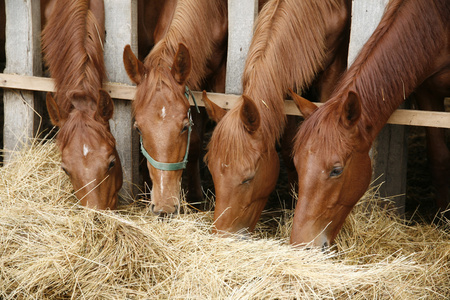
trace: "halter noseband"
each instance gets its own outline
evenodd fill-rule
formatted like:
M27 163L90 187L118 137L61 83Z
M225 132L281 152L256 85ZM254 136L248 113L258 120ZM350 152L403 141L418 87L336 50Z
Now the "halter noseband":
M187 161L189 151L190 139L192 128L194 124L192 120L191 109L189 108L187 113L188 121L189 119L187 145L185 155L183 161L175 163L169 163L159 162L152 158L149 154L145 149L143 145L142 136L140 137L141 151L144 156L154 168L166 171L173 171L183 169L185 169L187 164L188 160ZM191 95L198 113L200 112L193 94L187 86L185 88L185 95L188 101Z

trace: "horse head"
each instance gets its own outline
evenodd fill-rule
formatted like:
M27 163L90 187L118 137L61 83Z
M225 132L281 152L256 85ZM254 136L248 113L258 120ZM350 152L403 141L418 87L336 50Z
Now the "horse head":
M185 86L191 70L191 59L189 51L185 45L180 43L171 65L166 65L161 60L161 65L153 67L138 60L131 50L129 44L125 47L123 56L125 68L131 80L137 84L136 96L133 102L133 107L135 122L134 126L141 136L141 150L146 158L150 177L152 181L151 204L152 212L159 215L170 215L178 212L180 205L181 179L183 170L186 166L190 141L199 139L193 131L191 140L191 128L193 124L190 111L189 96L189 91Z
M107 92L100 90L98 98L88 106L79 103L91 102L81 99L70 101L72 106L68 109L60 107L50 93L47 94L46 104L52 123L60 128L57 138L61 153L62 159L61 167L71 180L76 195L82 205L92 208L103 209L116 209L118 193L122 185L123 177L120 159L115 146L115 140L110 131L108 120L112 117L114 109L112 100ZM83 96L75 94L75 99Z
M345 219L353 207L365 192L370 182L371 174L371 161L369 155L370 143L362 134L358 125L361 115L361 106L358 94L352 91L336 101L330 100L319 109L312 103L291 91L292 96L299 109L306 118L304 122L300 127L295 140L293 157L298 175L298 200L295 211L292 231L290 240L292 244L310 244L321 247L326 247L330 246L343 224Z
M208 113L211 119L219 121L212 135L208 148L208 152L206 156L207 163L213 179L216 194L214 216L214 232L223 234L246 230L253 231L257 222L271 192L274 188L279 174L279 160L275 149L267 139L261 128L259 111L253 100L243 94L240 102L231 110L225 114L224 110L209 100L204 92L203 99Z

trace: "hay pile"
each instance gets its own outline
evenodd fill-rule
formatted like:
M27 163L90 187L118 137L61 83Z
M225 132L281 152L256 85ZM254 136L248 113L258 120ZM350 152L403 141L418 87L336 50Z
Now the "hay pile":
M70 184L60 168L60 160L53 142L35 144L28 149L17 153L15 160L0 170L0 299L19 298L60 299L72 298L141 299L378 299L445 299L450 297L450 239L449 226L440 228L430 225L410 226L393 216L385 209L366 212L364 202L357 207L338 238L338 251L326 253L313 250L292 249L287 243L292 212L285 212L286 220L280 220L275 236L260 238L266 235L263 225L252 239L219 238L210 234L211 213L184 214L168 221L158 220L136 205L115 212L95 211L79 207L71 193Z

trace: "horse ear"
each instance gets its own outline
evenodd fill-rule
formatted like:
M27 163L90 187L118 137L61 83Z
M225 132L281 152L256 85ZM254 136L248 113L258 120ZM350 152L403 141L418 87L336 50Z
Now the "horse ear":
M177 52L175 56L173 64L171 68L171 73L176 81L180 84L184 84L186 82L191 70L191 57L188 49L183 43L179 43L179 47Z
M99 97L97 101L97 109L96 114L102 118L105 122L109 122L107 121L112 118L114 111L114 105L112 100L110 96L105 90L101 89L99 91Z
M203 92L202 99L205 105L206 110L209 117L209 118L217 123L221 120L226 113L226 110L222 108L213 102L208 98L205 90L203 90Z
M318 107L313 103L306 99L300 96L290 89L289 88L289 92L293 99L297 107L304 117L305 119L309 117Z
M132 51L130 45L126 45L124 49L123 56L123 61L125 69L129 77L135 84L139 85L143 80L145 73L145 68L142 62L138 59L137 58Z
M46 96L46 102L47 110L49 114L51 122L54 126L56 126L61 127L62 119L61 117L59 108L55 100L49 91Z
M359 97L355 92L351 91L349 91L349 92L341 107L342 107L341 112L341 116L340 121L343 126L348 129L352 128L359 120L361 116L361 103Z
M243 121L244 126L249 133L252 134L259 128L260 124L260 115L258 109L255 104L253 100L244 95L242 95L243 99L243 104L240 110L240 116L242 123Z

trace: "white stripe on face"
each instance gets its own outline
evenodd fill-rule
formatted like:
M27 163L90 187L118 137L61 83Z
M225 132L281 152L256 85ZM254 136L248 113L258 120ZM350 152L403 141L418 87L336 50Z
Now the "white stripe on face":
M87 145L85 143L83 146L83 154L85 158L89 152L89 149Z

